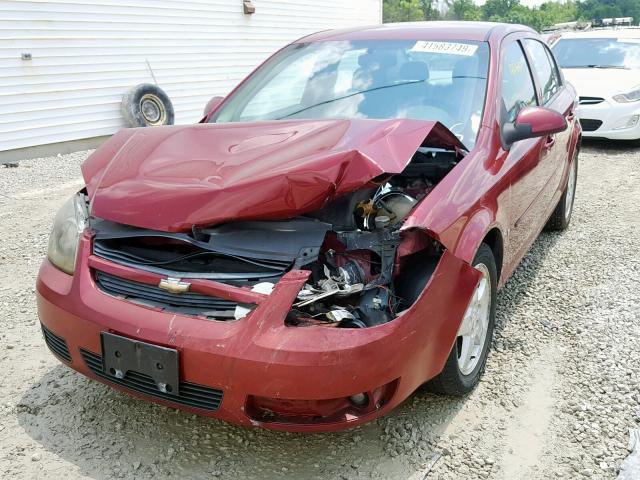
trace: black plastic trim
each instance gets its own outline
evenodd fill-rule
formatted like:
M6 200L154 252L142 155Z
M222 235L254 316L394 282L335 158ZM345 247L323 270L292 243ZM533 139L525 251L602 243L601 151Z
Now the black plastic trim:
M147 375L132 371L128 371L122 380L106 375L103 370L103 361L100 355L81 348L80 351L85 363L92 373L107 382L115 384L133 391L161 399L170 402L198 409L209 411L215 411L220 407L223 397L223 390L188 382L179 382L179 396L171 395L160 391L151 377Z
M45 342L50 350L58 357L65 362L70 363L72 359L66 341L61 337L56 335L48 329L43 325L41 323L41 326Z
M167 310L192 315L204 315L216 318L233 318L233 314L238 303L220 298L197 293L189 292L177 294L168 292L159 288L158 286L146 284L125 279L95 270L95 277L96 284L100 290L112 295L123 297L129 300L149 303Z

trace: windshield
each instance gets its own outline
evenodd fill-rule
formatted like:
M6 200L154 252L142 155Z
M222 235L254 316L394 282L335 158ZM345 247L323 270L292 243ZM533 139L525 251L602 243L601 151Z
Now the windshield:
M569 38L559 40L553 47L554 54L562 68L622 68L633 69L640 68L640 39L594 38Z
M485 96L489 51L488 45L483 42L459 41L329 41L290 45L269 60L239 89L229 99L210 122L230 122L293 119L354 118L388 119L405 118L441 121L469 148L473 147L481 120Z

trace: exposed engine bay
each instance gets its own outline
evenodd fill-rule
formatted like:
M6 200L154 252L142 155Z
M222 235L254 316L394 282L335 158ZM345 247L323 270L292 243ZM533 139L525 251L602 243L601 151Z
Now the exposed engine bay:
M457 162L457 152L430 148L420 148L414 156L413 160L401 174L390 177L374 189L362 189L333 202L311 216L330 222L334 227L325 240L317 263L310 265L312 271L311 280L299 294L287 321L294 325L331 324L339 327L364 328L386 323L396 317L399 312L411 304L416 298L404 298L398 294L394 277L398 269L397 251L401 241L399 229L413 209L451 169ZM438 254L438 244L426 245L434 256Z
M209 279L268 294L281 277L292 269L309 270L309 280L299 293L285 322L290 326L325 326L345 328L364 328L388 323L416 300L399 282L416 282L400 274L403 262L411 262L410 255L404 260L397 258L402 239L400 228L413 209L458 162L462 153L457 150L421 147L402 173L375 179L367 187L339 197L319 210L290 219L245 221L193 229L191 233L162 232L126 226L95 218L91 222L94 239L93 253L110 261L180 279ZM239 319L251 313L252 306L222 302L213 303L192 294L173 295L120 284L112 279L96 278L100 287L129 299L167 310L219 320ZM430 241L415 247L435 258L442 254L436 241Z

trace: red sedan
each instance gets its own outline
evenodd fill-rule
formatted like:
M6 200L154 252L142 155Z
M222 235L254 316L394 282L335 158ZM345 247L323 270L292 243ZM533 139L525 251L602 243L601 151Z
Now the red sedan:
M89 377L148 400L241 424L291 431L329 431L360 424L389 412L422 384L443 394L462 395L473 389L483 372L493 332L497 293L543 228L566 229L572 214L581 130L575 119L576 91L566 83L549 49L532 29L516 25L432 22L322 32L301 39L277 52L243 81L226 99L212 99L200 124L123 130L107 141L82 166L86 187L66 203L57 215L37 284L39 314L46 343L60 360Z

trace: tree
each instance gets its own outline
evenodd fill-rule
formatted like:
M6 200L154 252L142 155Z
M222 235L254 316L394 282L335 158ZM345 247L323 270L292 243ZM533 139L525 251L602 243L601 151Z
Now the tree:
M500 22L505 21L510 12L512 12L518 8L516 7L522 7L519 0L487 0L485 4L482 6L483 18L487 20Z
M502 17L500 21L508 23L521 24L530 26L535 29L541 29L541 19L538 13L538 10L534 10L520 4L518 4L506 12L506 14Z
M640 24L640 0L620 0L617 2L622 12L623 16L628 17L633 17L636 24Z
M477 21L482 19L482 11L480 7L475 4L473 0L454 0L449 3L449 9L447 13L446 18L454 20Z
M528 25L537 30L556 24L578 20L600 20L604 18L623 17L633 17L635 25L640 22L640 0L549 0L538 7L529 8L518 0L489 0L481 7L475 4L476 0L445 0L448 10L444 18L458 20L483 20L512 23L518 23ZM440 17L437 0L384 0L383 7L383 17L385 22L396 21L434 20Z
M437 5L437 1L435 2L436 6L434 6L434 0L419 0L420 5L423 12L423 20L437 20L440 18L440 14L438 10Z
M540 14L548 25L552 25L556 23L560 23L574 21L578 18L578 7L576 1L569 0L565 2L548 1L539 6Z
M436 0L384 0L383 7L383 22L390 22L420 21L424 20L437 20L440 16L437 8L434 4Z
M540 5L538 9L533 8L534 14L532 21L529 25L539 30L546 27L549 27L555 24L574 21L578 19L577 2L575 1L569 0L563 3L556 1L548 1Z
M624 17L629 16L634 17L634 21L638 23L640 12L640 0L586 0L578 3L578 15L581 20L602 20L603 18Z
M424 20L424 13L421 2L420 0L385 0L383 6L383 22L403 22Z

